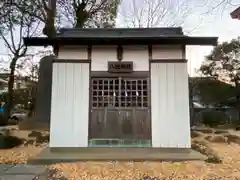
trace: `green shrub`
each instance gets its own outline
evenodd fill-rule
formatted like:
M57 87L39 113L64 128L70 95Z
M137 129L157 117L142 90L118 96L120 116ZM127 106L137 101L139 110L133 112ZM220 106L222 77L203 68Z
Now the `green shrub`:
M24 140L14 136L9 136L1 135L0 133L0 149L8 149L16 147L22 144L23 144Z
M214 133L214 130L212 128L206 127L197 127L196 126L195 131L202 133L207 134L211 133L210 134Z
M210 127L215 127L219 125L225 124L228 119L228 117L224 112L216 111L205 111L207 112L203 112L202 116L203 124Z
M0 126L4 126L7 125L7 121L8 122L6 118L3 113L0 113Z
M228 134L228 131L226 130L217 130L216 129L215 134Z
M219 159L219 157L214 156L210 157L207 157L209 158L204 161L208 163L213 163L218 164L223 162L221 161L223 160Z

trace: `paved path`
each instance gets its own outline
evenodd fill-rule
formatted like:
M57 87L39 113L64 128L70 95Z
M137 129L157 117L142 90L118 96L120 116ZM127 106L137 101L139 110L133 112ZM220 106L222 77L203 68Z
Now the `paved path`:
M47 180L46 174L45 173L47 169L45 166L39 165L28 165L22 164L14 165L0 164L0 180Z

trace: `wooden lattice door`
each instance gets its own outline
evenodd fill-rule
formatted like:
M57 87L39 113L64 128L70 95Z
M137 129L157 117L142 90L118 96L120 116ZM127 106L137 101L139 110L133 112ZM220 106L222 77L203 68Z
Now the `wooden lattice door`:
M151 138L150 106L149 85L148 78L127 78L117 77L115 78L92 78L91 83L92 88L91 97L91 106L89 134L89 139L129 139L150 140Z

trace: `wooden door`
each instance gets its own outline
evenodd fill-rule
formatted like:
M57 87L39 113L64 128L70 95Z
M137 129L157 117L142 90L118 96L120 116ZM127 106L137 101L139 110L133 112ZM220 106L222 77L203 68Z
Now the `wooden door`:
M148 78L127 78L117 77L115 78L93 78L91 82L92 89L91 100L91 111L89 133L89 139L142 139L151 140L151 124L150 120L149 91L149 87Z

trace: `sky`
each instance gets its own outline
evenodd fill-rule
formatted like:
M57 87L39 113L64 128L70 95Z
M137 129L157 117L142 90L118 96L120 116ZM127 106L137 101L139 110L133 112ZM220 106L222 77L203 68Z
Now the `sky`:
M222 13L221 11L215 14L209 15L207 15L204 17L200 27L192 32L190 35L195 36L217 36L220 43L224 41L229 41L234 38L237 38L240 34L240 20L232 20L229 14L232 11L237 8L233 6L234 7L228 6ZM188 61L189 59L189 71L191 75L195 75L197 73L193 72L200 67L201 63L204 59L204 57L210 53L213 47L203 47L199 46L201 47L188 47L187 56ZM200 22L193 20L195 19L194 15L190 20L189 24L193 26L195 26ZM238 1L239 7L240 5L240 1Z
M222 0L151 0L154 2L156 7L159 2L163 2L162 7L166 2L170 2L170 5L165 5L167 9L172 9L168 15L156 26L165 26L169 19L176 20L176 22L181 21L174 26L181 26L186 34L190 36L213 36L219 38L219 42L228 41L239 36L240 36L240 20L235 20L231 19L230 14L233 10L240 6L240 0L228 0L221 4ZM186 54L188 61L188 71L191 76L196 76L199 74L195 72L199 69L199 68L206 55L210 53L213 48L212 46L188 46L187 49ZM126 22L123 17L129 17L130 23L130 27L131 25L132 17L139 17L139 13L142 12L141 8L145 10L148 5L145 0L135 0L135 2L138 4L134 6L133 0L132 1L126 0L122 5L120 10L123 15L119 17L117 22L117 26L124 27L126 26ZM164 8L155 8L162 13ZM224 3L226 2L231 2L231 4ZM133 8L137 6L139 9ZM129 13L129 11L134 12L135 13ZM157 12L154 16L158 16ZM182 10L185 9L186 13ZM144 15L147 16L147 13Z
M117 27L132 27L132 21L133 17L136 20L140 13L145 14L142 16L147 17L147 7L157 7L155 11L159 13L153 14L156 18L164 13L167 8L168 10L165 17L161 21L157 21L153 25L154 27L173 26L181 26L186 34L192 36L215 36L219 37L219 42L225 41L229 41L234 38L240 37L240 20L235 20L231 19L230 14L233 10L237 8L237 4L240 6L239 0L232 0L231 3L233 5L227 5L224 3L217 6L222 0L127 0L123 0L123 1L119 9L118 16L116 22ZM212 47L194 46L188 46L187 49L186 54L188 61L188 66L189 74L193 76L197 75L196 71L200 66L205 56L211 53ZM9 51L6 49L2 40L0 40L0 59L4 58L5 59L8 57ZM151 4L146 4L147 1L153 2ZM143 26L147 24L143 21ZM163 4L159 4L160 1ZM172 25L171 22L175 22Z

